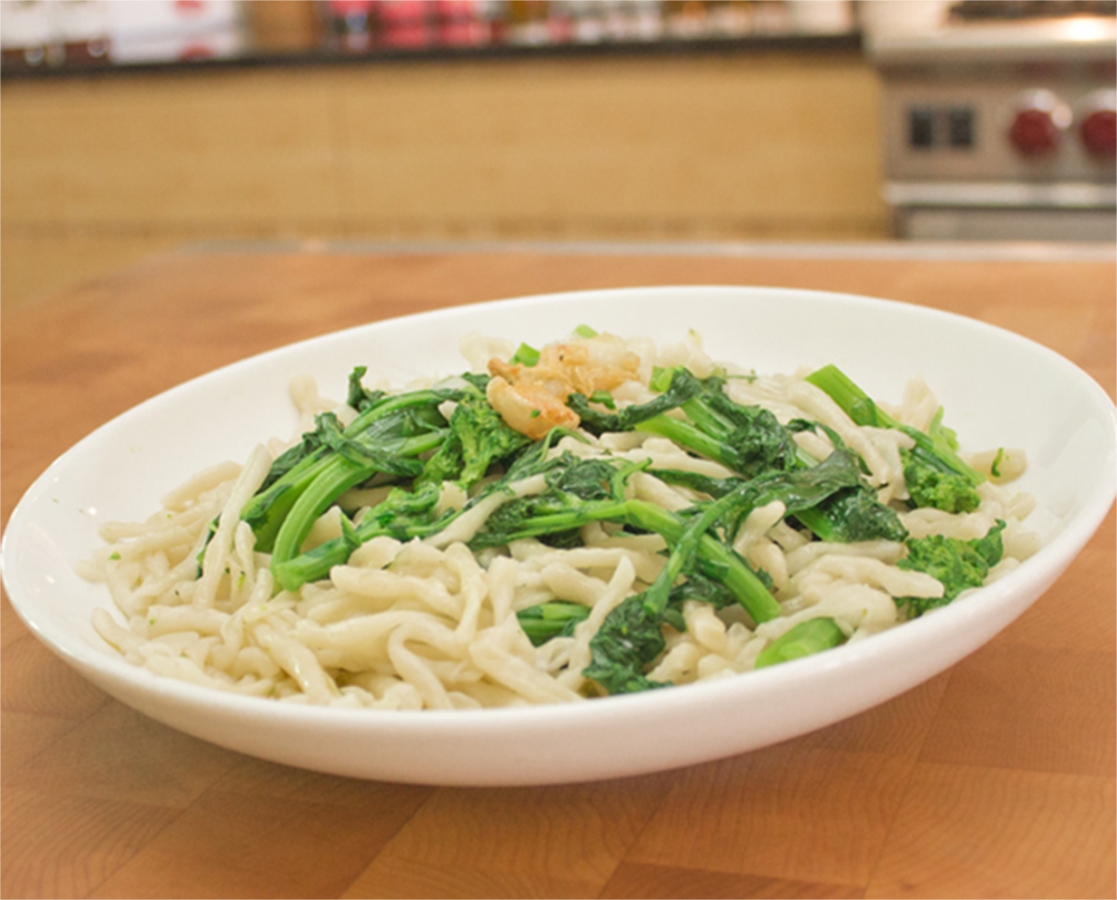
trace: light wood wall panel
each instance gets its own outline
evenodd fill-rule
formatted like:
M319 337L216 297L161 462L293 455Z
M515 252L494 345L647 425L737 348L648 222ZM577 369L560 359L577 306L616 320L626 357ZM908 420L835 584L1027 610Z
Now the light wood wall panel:
M165 228L282 227L286 224L334 220L338 211L336 146L331 133L330 92L321 78L302 79L289 72L272 71L123 77L18 83L3 90L2 152L5 172L1 196L6 220L19 223Z
M584 61L556 60L459 68L449 65L379 71L367 81L348 75L343 96L344 138L351 167L344 199L346 220L356 223L400 222L432 227L447 221L465 229L478 222L512 231L554 229L568 233L642 234L677 231L736 236L804 234L879 236L883 229L875 73L858 57L779 56Z
M873 238L886 236L877 133L878 87L873 69L858 54L840 52L422 62L346 67L267 68L8 81L0 88L3 228L3 299L5 304L129 263L151 249L220 238L648 239Z

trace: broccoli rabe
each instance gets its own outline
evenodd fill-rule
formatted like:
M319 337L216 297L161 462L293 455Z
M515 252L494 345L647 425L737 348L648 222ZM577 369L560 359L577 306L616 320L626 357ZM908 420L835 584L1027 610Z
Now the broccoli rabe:
M552 545L569 545L577 541L581 527L589 522L624 516L623 481L637 468L631 464L619 466L604 458L579 459L569 452L564 452L541 466L547 489L540 493L509 500L494 511L470 544L476 549L505 546L512 541L534 536Z
M896 602L912 616L919 616L932 609L947 605L965 590L982 586L992 567L1002 560L1004 550L1002 534L1006 524L1003 520L997 520L984 537L968 541L939 535L933 535L907 541L908 555L897 563L899 568L925 573L940 581L944 588L943 596L936 598L897 598Z
M799 450L793 434L810 425L802 421L783 426L769 410L737 404L725 393L723 378L698 379L684 368L657 373L651 387L664 391L652 401L605 413L577 394L571 404L583 419L583 425L593 432L637 430L666 436L693 453L719 462L735 473L727 478L715 478L691 472L655 469L652 473L667 483L683 485L713 499L695 505L686 530L689 540L670 538L671 554L659 580L635 601L626 601L609 614L591 645L594 663L584 673L612 693L651 688L643 670L663 650L662 626L682 617L671 598L683 587L712 572L708 559L713 545L736 557L723 541L732 539L751 510L775 500L784 503L786 515L825 540L848 542L875 539L902 541L908 536L895 511L881 503L863 475L859 459L838 442L837 448L821 463ZM754 573L770 600L765 573ZM647 527L623 518L617 520L637 527ZM819 650L834 645L815 642ZM697 539L697 552L688 549Z
M539 646L556 637L572 635L576 626L587 619L591 609L581 604L563 600L552 600L529 607L517 612L519 624L534 646Z
M816 466L789 471L775 470L751 479L715 479L694 473L657 469L652 473L668 483L681 484L717 497L745 484L752 503L737 507L741 518L726 525L726 533L736 533L742 517L755 508L777 500L785 505L785 514L798 520L823 540L848 542L877 539L902 541L908 535L895 511L880 503L872 489L865 484L856 457L849 451L840 448Z
M577 393L570 394L566 402L579 416L582 427L594 434L629 431L639 424L655 418L681 406L704 391L702 382L686 369L673 370L673 376L664 381L661 375L658 387L661 392L652 400L639 404L632 404L615 411L603 412L590 405L593 399Z
M857 425L899 429L914 441L914 447L901 451L905 478L913 506L932 507L953 513L973 511L980 503L980 497L976 489L986 478L967 464L957 453L957 443L954 433L942 424L942 409L937 412L927 432L902 424L886 412L842 371L835 366L828 365L807 376L806 380L825 391Z
M481 389L465 390L449 416L449 434L438 450L429 460L417 480L417 484L440 484L445 481L454 481L467 490L484 477L494 462L510 459L531 440L508 426L487 400Z
M831 542L850 543L875 540L902 541L908 537L908 533L895 510L879 501L875 492L868 486L860 485L837 491L813 507L796 514L797 518L822 540Z
M670 589L663 609L650 608L646 592L625 599L607 615L602 625L590 642L591 663L581 674L598 684L610 694L635 692L670 685L648 679L644 671L667 647L662 626L668 626L680 632L687 630L682 605L687 601L700 601L720 609L737 602L732 594L724 585L694 572L683 582Z
M280 586L289 590L327 574L330 566L345 561L356 546L378 533L410 538L445 524L445 518L432 514L443 482L455 481L468 490L496 464L509 463L530 441L507 425L485 399L483 378L465 376L453 385L389 395L362 387L363 366L350 374L347 401L358 415L344 428L332 412L316 417L316 428L274 462L261 487L241 513L253 530L258 551L272 553L271 568ZM316 519L351 489L374 481L378 484L401 485L357 527L343 515L343 536L306 555L301 548ZM439 410L450 400L455 406L448 419Z
M847 635L833 618L819 617L798 623L762 650L755 661L755 668L759 669L783 662L805 657L840 645L845 642Z
M485 397L486 375L466 375L438 387L391 395L363 388L360 366L349 377L348 403L357 415L346 427L332 413L317 416L315 429L275 461L262 486L241 514L256 534L257 550L272 553L272 572L280 589L292 590L324 577L372 537L389 536L401 541L431 536L482 503L495 507L468 543L475 552L531 538L556 546L577 546L588 523L605 523L618 534L659 534L666 543L664 566L653 584L614 607L590 642L591 661L582 674L611 694L660 687L646 673L666 648L668 630L685 631L684 603L697 600L719 609L737 603L756 625L781 615L766 573L754 570L731 544L751 511L778 499L788 523L827 541L906 540L908 536L895 511L879 501L859 458L824 426L798 419L783 425L770 410L733 401L720 374L701 380L684 367L655 371L650 387L658 394L647 403L622 405L606 392L571 394L566 401L590 435L633 430L668 437L689 453L723 464L731 474L720 479L617 457L588 457L555 447L564 435L586 442L586 434L555 428L537 442L510 428ZM926 434L896 423L835 367L826 367L808 378L835 398L857 423L900 428L916 443L903 459L912 503L965 512L982 477L960 461L954 436L937 417ZM902 600L916 616L981 582L1000 556L1000 524L981 542L907 541L908 555L900 566L928 572L948 586L943 600ZM795 627L760 654L758 668L842 644L846 635L833 619L814 619ZM572 633L590 612L582 605L557 598L517 612L521 627L535 646ZM341 510L341 536L304 552L302 547L315 520L354 486L389 486L384 500L364 511ZM671 511L634 495L631 480L641 470L691 490L697 498L689 508ZM796 432L824 429L836 449L821 463L798 447ZM447 481L469 492L463 508L445 508L440 502ZM511 361L530 367L539 363L541 352L523 343ZM523 486L541 477L530 493Z
M395 479L414 478L422 472L423 465L416 457L436 447L445 439L447 431L412 415L413 409L403 408L377 418L363 431L352 434L328 423L325 416L319 417L320 424L327 424L326 440L330 453L317 464L276 530L272 552L272 568L297 556L314 522L348 490L380 474Z
M272 563L271 570L276 582L282 589L294 591L306 583L327 577L332 566L344 564L358 547L375 537L386 536L402 541L435 533L445 527L458 514L452 510L438 514L437 505L441 492L441 485L428 484L412 492L398 487L392 489L384 500L367 511L356 526L343 511L341 516L342 536L325 542L292 558Z
M644 592L627 599L611 611L590 642L592 662L582 673L599 684L612 694L649 689L662 685L646 678L644 670L666 647L661 625L670 625L681 631L686 628L681 606L686 599L701 599L720 605L725 597L720 590L711 590L711 577L716 578L717 569L702 565L703 542L710 542L719 547L725 546L707 533L737 504L748 503L747 483L741 488L703 506L689 520L674 540L666 563L653 584ZM759 616L753 597L738 598L758 623L775 617L781 611L765 587L763 595L768 604ZM701 577L680 584L679 579L692 573L697 568ZM727 579L724 584L732 590L732 582ZM741 560L738 565L749 571Z
M662 617L650 614L644 602L644 595L637 594L627 598L611 611L590 643L592 661L582 672L585 677L597 683L609 694L631 693L668 686L668 683L655 681L648 678L643 670L665 650L666 644L662 629Z
M646 404L624 408L616 414L593 413L593 427L604 430L634 429L663 435L695 453L718 462L739 474L730 479L714 479L682 473L655 473L662 478L718 497L734 487L739 479L752 481L757 506L779 499L797 520L820 538L827 541L902 540L907 535L895 511L881 503L862 475L858 459L837 440L835 450L821 465L798 448L793 434L812 425L797 419L784 426L766 408L739 405L725 394L723 378L712 378L702 382L685 369L676 369L653 380L653 386L666 387L665 392ZM676 406L686 415L685 419L663 414Z
M496 492L505 491L511 482L542 470L549 465L546 454L552 439L557 439L561 432L557 428L552 436L502 460L509 465L507 474L468 502L462 509L437 510L442 490L442 483L421 476L415 480L410 491L402 487L393 488L382 502L365 511L359 524L355 525L342 513L343 534L291 559L273 565L272 570L278 584L286 590L295 590L303 584L326 577L333 566L345 563L354 549L375 537L388 536L403 541L429 536L442 530L459 515ZM428 460L428 468L435 465L437 454Z
M974 487L963 475L946 471L921 463L909 450L903 449L901 455L906 486L912 503L917 508L933 507L953 514L975 511L982 500Z
M362 380L367 371L367 366L357 366L351 372L348 379L347 405L359 413L363 412L380 402L387 395L385 391L379 390L370 390L364 387Z
M625 461L596 458L582 460L567 451L542 463L547 490L527 497L510 499L491 514L469 544L474 549L503 546L526 538L561 541L591 522L611 522L640 532L660 534L672 549L676 577L666 584L669 588L684 569L694 569L725 584L755 621L765 621L781 612L765 583L731 547L707 531L725 515L749 499L742 491L713 502L697 505L689 516L672 512L648 501L626 497L626 484L630 476L644 466ZM520 475L522 469L513 468L503 481ZM495 484L489 490L507 490L506 484ZM686 565L679 561L686 552Z
M415 475L423 466L413 458L435 447L446 437L445 422L436 410L439 403L456 397L455 392L426 390L368 402L362 412L344 429L333 414L323 414L316 418L316 429L304 436L300 444L277 459L261 487L242 512L242 518L253 528L259 551L272 552L280 530L289 519L293 508L315 482L324 476L335 483L348 483L334 494L334 499L350 486L360 483L383 471Z
M625 408L615 416L623 426L668 437L685 448L719 462L745 478L776 470L788 470L798 465L798 449L791 434L770 411L758 406L744 406L733 401L724 391L725 380L715 376L700 382L688 369L672 369L664 394L638 408L639 416ZM676 406L686 415L685 420L664 414ZM666 371L657 381L653 380L653 386L664 386ZM644 413L654 409L657 413L645 417Z

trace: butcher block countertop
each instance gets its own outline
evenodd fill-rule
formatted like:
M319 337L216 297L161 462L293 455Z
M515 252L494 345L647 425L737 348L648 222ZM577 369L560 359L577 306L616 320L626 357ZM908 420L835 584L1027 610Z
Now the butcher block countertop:
M1113 512L1065 576L997 638L943 674L875 709L796 740L691 768L596 783L517 788L451 788L358 781L258 761L178 733L118 703L79 677L31 635L5 598L2 610L2 895L12 897L1115 897L1115 681L1115 534ZM561 290L671 284L770 285L867 294L963 313L1045 344L1081 366L1113 396L1116 382L1114 249L786 246L698 247L269 245L212 246L173 253L3 312L3 517L48 463L93 429L152 395L212 369L287 343L383 318L472 302Z

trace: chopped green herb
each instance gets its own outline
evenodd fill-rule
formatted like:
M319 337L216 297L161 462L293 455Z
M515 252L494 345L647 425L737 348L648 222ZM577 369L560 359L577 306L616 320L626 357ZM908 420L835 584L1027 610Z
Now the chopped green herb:
M520 364L530 368L538 364L541 355L540 351L530 346L522 342L509 360L511 364Z
M609 391L599 390L590 395L587 399L591 402L597 403L604 406L610 410L616 410L616 404L614 399Z
M992 475L998 479L1001 475L1000 466L1004 459L1005 449L1000 446L991 464L990 470Z

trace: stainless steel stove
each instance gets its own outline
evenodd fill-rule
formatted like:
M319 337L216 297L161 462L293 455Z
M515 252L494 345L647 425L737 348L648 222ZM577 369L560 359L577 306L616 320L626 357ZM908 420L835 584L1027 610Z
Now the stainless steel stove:
M939 5L937 17L913 27L870 33L869 51L882 77L885 198L892 208L897 236L920 239L1117 241L1117 10L1113 3L965 1ZM893 13L909 4L887 0Z

